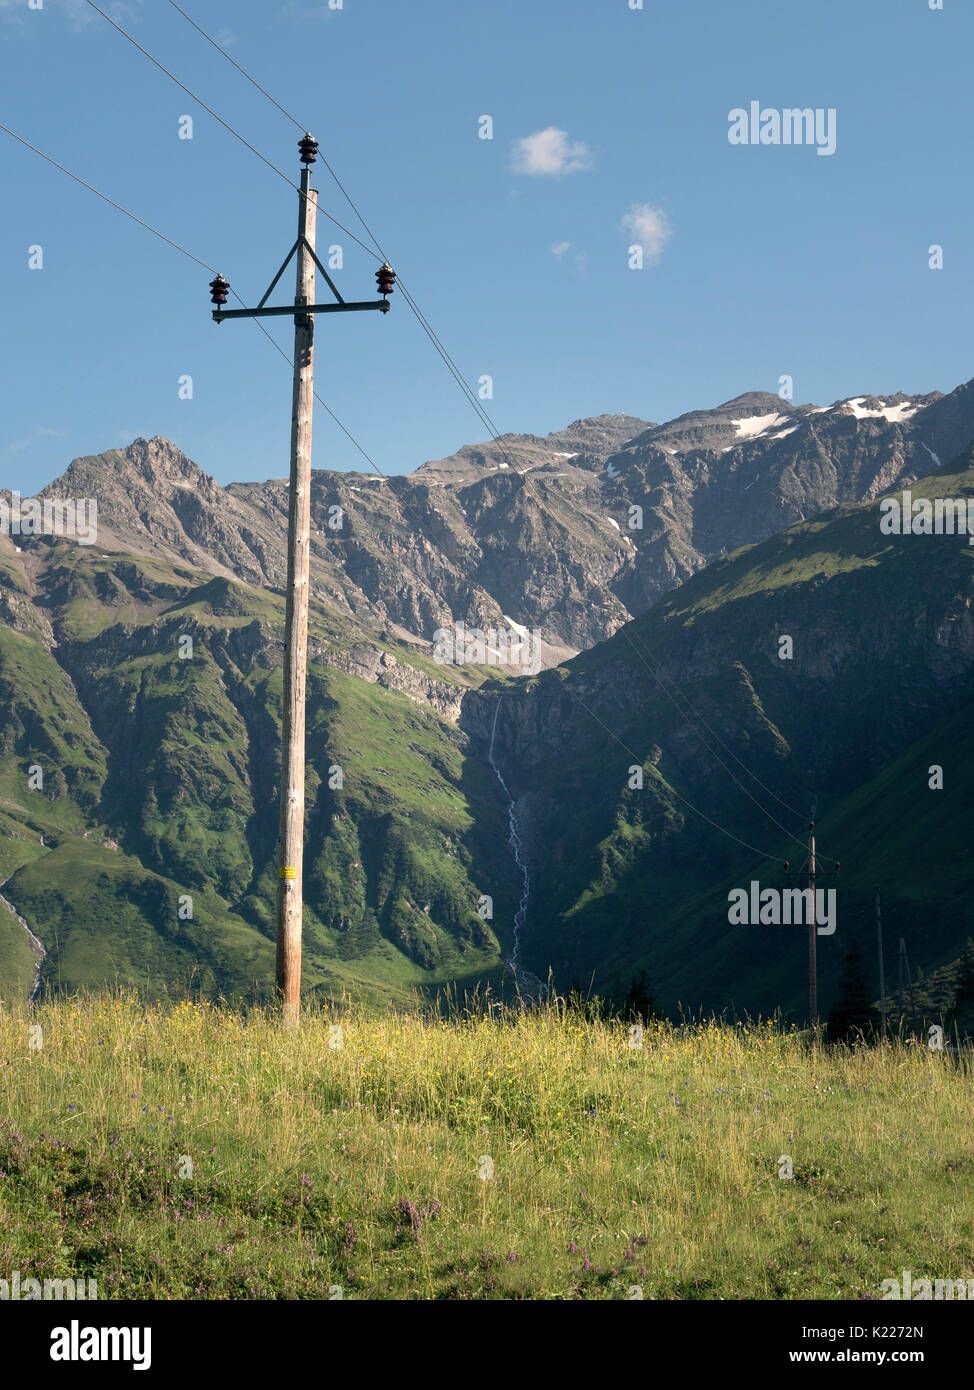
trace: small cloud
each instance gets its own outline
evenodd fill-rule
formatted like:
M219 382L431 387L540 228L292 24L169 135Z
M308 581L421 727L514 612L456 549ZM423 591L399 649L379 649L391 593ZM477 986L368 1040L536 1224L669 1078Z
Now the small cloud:
M67 437L67 433L64 429L42 426L36 426L31 436L26 439L12 442L3 447L10 456L15 456L29 448L41 438L63 439Z
M588 147L580 141L570 142L566 131L553 127L549 127L516 141L512 153L512 172L533 175L559 175L592 168L592 159Z
M301 21L323 21L334 19L341 11L332 8L326 3L310 5L298 3L287 3L283 6L282 13L285 18Z
M552 243L551 252L560 263L570 266L579 275L587 274L589 266L589 259L587 255L579 251L574 251L572 255L568 257L568 252L572 250L572 244L569 240Z
M672 236L672 229L664 211L645 203L632 205L621 221L621 229L631 238L633 243L642 247L645 260L651 264L657 263L666 244Z

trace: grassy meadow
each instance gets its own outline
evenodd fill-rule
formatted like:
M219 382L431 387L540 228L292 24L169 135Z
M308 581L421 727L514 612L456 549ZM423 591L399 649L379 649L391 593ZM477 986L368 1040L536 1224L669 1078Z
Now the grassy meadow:
M810 1050L805 1039L772 1025L652 1024L640 1035L557 1002L536 1011L379 1011L361 1006L321 1006L288 1031L271 1012L241 1012L204 1003L147 1004L132 996L102 994L0 1010L0 1276L97 1279L100 1299L631 1299L722 1299L879 1298L881 1281L909 1268L916 1277L974 1278L972 1064L913 1044Z

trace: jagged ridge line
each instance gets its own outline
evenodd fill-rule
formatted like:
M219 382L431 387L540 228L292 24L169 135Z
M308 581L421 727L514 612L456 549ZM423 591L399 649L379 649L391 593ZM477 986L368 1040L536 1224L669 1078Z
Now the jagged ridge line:
M759 787L792 814L799 818L802 814L766 785L733 751L700 714L694 710L678 683L674 682L674 687L685 704L685 708L681 708L666 685L662 676L652 669L631 638L624 633L629 644L654 676L661 688L703 746L766 818L787 837L804 846L804 842L777 821L730 770L690 721L696 719ZM463 377L452 358L409 291L404 281L400 278L399 286L407 303L447 367L514 472L526 484L530 483L527 475L519 469L515 459L501 439L496 426ZM301 130L301 123L287 111L209 35L173 0L169 0L174 8L280 111ZM386 253L363 215L344 187L328 160L321 154L322 161L383 259L388 262ZM554 518L550 510L544 506L532 486L530 490L538 508ZM599 583L598 588L604 596L618 602L615 595Z
M496 432L496 428L485 411L484 412L463 379L450 356L439 340L437 336L423 316L407 291L404 291L407 300L413 308L416 315L421 324L424 328L436 347L441 356L450 368L452 373L464 390L473 405L481 417L483 422L491 432L495 443L501 448L502 453L505 453L510 460L510 465L514 473L521 478L522 482L526 484L529 482L527 475L521 472L513 456L507 450L507 446L502 443ZM189 95L208 111L222 124L232 133L238 137L243 143L255 153L276 172L279 173L290 185L290 180L268 160L257 151L235 131L214 112L210 111L210 108L199 98L186 87L165 68L133 39L113 20L102 11L93 3L93 0L87 0L87 2L100 14L105 18L127 38L142 52L157 66ZM208 270L212 270L213 268L187 251L169 238L166 237L148 224L129 212L120 205L116 203L105 195L101 194L98 190L89 185L66 169L59 165L55 166L57 167L80 183L94 192L112 206L123 212L127 216L149 230L175 248L179 250L197 263L203 266ZM378 467L358 442L351 434L338 418L315 391L315 397L340 427L359 451L367 460L377 473L388 481L387 475L382 474ZM694 811L710 824L732 839L748 848L753 850L755 848L748 845L737 837L725 830L716 823L699 811L685 798L681 797L681 799L685 801ZM744 787L733 776L716 754L714 754L712 749L709 748L705 741L700 735L698 731L694 730L703 745L716 759L720 764L728 773L741 789L745 791L745 794L750 795ZM55 162L27 142L23 140L5 126L2 128L26 145L44 158L49 160L50 163L56 164L56 160ZM425 531L426 529L421 520L408 503L402 503L402 499L397 499L401 504L405 506L416 519L421 528ZM285 360L289 360L284 352L270 335L263 329L262 325L258 325L268 338L281 353L281 355L285 357ZM763 813L777 825L777 824L767 811L752 797L750 798L754 802ZM531 492L537 504L542 511L548 511L537 498L537 494L535 493L533 488L530 488ZM438 544L433 536L427 531L425 532L436 550L439 549ZM602 585L597 586L609 597L613 597ZM243 305L243 301L238 294L234 291L235 298ZM582 708L587 710L587 708L581 700L578 701ZM609 732L610 732L601 720L596 720ZM336 222L334 218L330 218L333 222L341 228L341 224ZM631 756L636 757L632 750L627 749ZM363 243L360 242L353 236L352 240L356 240L357 244L361 245ZM689 725L689 719L687 719L687 723L692 730L692 725ZM326 167L329 167L329 173L331 170L326 161ZM363 221L363 225L366 225L364 219L360 219ZM675 792L676 795L680 796L680 793ZM783 827L778 826L778 828L783 830ZM343 228L341 229L347 232L347 229ZM686 719L687 717L684 713L683 717ZM755 851L753 852L762 853L761 851ZM784 830L785 835L789 833ZM327 212L325 216L330 216ZM764 856L770 858L773 856ZM361 218L361 214L357 214ZM337 177L335 182L338 182ZM377 240L375 245L378 245ZM616 740L621 743L621 740ZM367 250L369 248L363 248ZM614 734L613 737L617 737ZM372 235L371 232L368 234ZM373 239L375 241L374 236Z

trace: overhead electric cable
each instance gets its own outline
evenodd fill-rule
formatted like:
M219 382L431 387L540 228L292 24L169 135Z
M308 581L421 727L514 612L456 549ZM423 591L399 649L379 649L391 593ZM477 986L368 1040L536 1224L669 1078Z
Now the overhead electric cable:
M0 129L109 205L207 271L216 274L215 268L138 216L63 165L1 122ZM359 442L319 394L315 392L316 399L378 475L388 482L388 475L385 475ZM261 324L254 319L256 325L288 363L293 366L286 353ZM248 307L237 292L231 288L231 292L243 308ZM413 511L413 515L419 520L418 514Z
M656 681L661 689L704 747L738 787L773 825L789 838L804 846L804 842L780 823L737 777L692 724L691 719L703 726L752 781L790 813L802 820L803 815L764 783L737 755L699 712L695 710L677 682L671 684L684 705L681 707L660 671L654 668L623 626L622 636ZM423 313L400 275L399 287L407 303L420 325L505 458L513 473L519 477L541 511L551 514L503 441L495 424L464 378L462 373ZM304 129L300 121L288 111L210 35L205 32L174 0L169 3L288 119L299 129ZM366 219L327 160L319 151L319 157L384 261L390 259ZM616 598L602 585L598 586L606 596Z
M199 258L121 205L84 180L5 125L0 122L0 128L29 149L98 197L205 269L215 274L214 268Z
M197 94L188 87L146 49L115 20L91 0L86 0L87 4L107 21L137 49L230 133L253 153L268 167L292 187L297 187L290 177L263 154L215 111ZM322 214L371 256L378 259L373 251L356 237L353 233L324 209L318 206L318 212Z
M106 195L5 125L0 122L0 128L26 147L111 206L201 267L216 274L212 266ZM725 836L765 859L782 862L777 856L770 856L741 839L711 819L668 782L666 787L699 817ZM315 390L315 398L347 436L356 448L382 478L388 480L369 455ZM572 698L641 766L639 756L605 724L574 692L570 691ZM289 364L294 366L287 354L259 322L254 320L255 324ZM426 530L422 519L409 504L403 502L404 507L415 517L421 529ZM231 290L238 302L246 307L239 294ZM438 548L436 541L431 537L434 548Z
M471 389L451 356L400 278L399 285L412 312L465 395L477 413L478 417L488 430L494 442L508 459L509 466L529 491L536 504L543 513L550 511L538 496L527 475L522 471L502 440L496 426ZM783 805L788 806L759 780L736 756L702 718L691 707L676 682L675 687L687 705L687 709L681 709L663 678L651 665L623 627L622 634L624 639L650 672L663 692L706 749L734 782L772 824L784 834L798 843L804 843L781 825L739 780L690 722L693 717L705 725L711 734L760 786ZM202 107L222 126L256 155L264 163L293 187L292 180L268 159L205 102L141 45L120 25L96 5L93 0L85 1L115 28L160 70ZM206 269L213 271L212 267L124 208L60 165L7 127L0 127L84 186L94 192L105 201ZM254 79L228 55L222 47L194 22L187 13L171 0L174 8L215 47L270 101L300 129L302 124L288 112ZM362 214L349 195L328 162L322 161L377 248L378 254L384 260L388 260L381 245ZM369 463L381 478L385 476L363 448L315 391L315 397L348 437L356 448ZM371 255L375 254L338 221L326 212L326 216L358 245ZM741 844L745 843L720 827L687 801L695 813ZM258 324L262 331L287 361L287 355L270 335ZM604 594L609 597L609 591L600 585ZM241 300L234 290L234 295L242 305ZM583 708L588 708L579 700ZM627 749L631 756L636 755ZM412 508L405 504L412 513Z

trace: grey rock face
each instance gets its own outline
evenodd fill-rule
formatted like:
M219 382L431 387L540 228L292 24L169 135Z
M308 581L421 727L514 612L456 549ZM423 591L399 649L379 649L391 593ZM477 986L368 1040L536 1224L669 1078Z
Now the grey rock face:
M438 628L460 621L469 627L504 628L513 622L541 633L547 666L602 640L710 561L842 503L865 500L936 469L974 435L974 386L967 384L948 395L853 397L829 407L793 404L767 392L753 392L659 425L620 413L580 420L546 437L511 434L384 480L370 474L314 472L312 497L312 595L361 621L429 642ZM220 486L172 443L157 437L76 461L44 494L99 499L99 545L179 560L212 573L279 590L284 585L288 494L285 480ZM329 525L340 507L341 527Z

